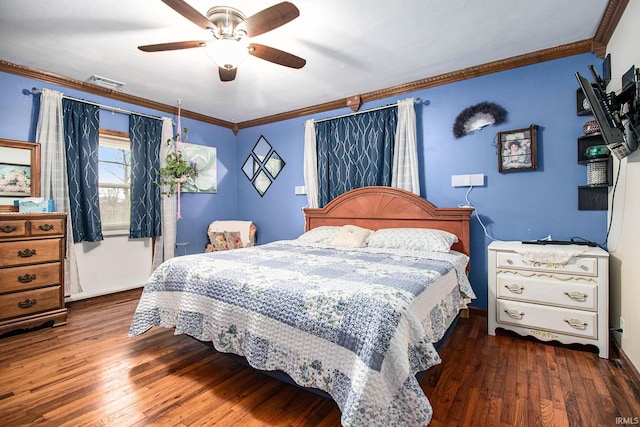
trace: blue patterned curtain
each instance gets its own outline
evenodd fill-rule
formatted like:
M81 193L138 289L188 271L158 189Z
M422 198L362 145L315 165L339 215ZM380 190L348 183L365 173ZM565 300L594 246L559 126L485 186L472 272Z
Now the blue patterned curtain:
M158 181L159 155L161 143L162 124L161 120L153 119L132 114L130 118L129 129L131 144L132 177L131 182L131 203L130 238L140 238L161 235L161 196L160 187L155 183Z
M66 99L62 99L63 122L70 204L70 215L74 242L91 241L103 241L99 204L98 156L99 150L99 107L82 102Z
M397 108L391 107L315 123L316 129L318 175L319 207L323 207L334 198L352 189L367 186L390 186L393 161L393 151L397 121Z

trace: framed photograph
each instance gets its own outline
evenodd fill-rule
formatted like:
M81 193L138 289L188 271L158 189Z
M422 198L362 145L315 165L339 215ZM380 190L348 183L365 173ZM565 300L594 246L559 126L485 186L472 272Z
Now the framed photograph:
M14 205L15 199L21 197L40 197L40 145L36 143L10 140L4 139L0 139L0 212L10 211L11 212L18 211L18 207Z
M508 172L530 170L537 170L537 125L532 125L528 128L508 131L498 133L498 144L497 148L498 156L498 166L499 172Z

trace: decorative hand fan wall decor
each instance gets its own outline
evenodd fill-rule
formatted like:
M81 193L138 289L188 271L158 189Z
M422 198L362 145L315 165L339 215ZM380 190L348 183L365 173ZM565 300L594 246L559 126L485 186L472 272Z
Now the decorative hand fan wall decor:
M261 11L247 18L244 14L235 8L224 6L215 6L209 9L205 17L199 12L183 0L161 0L167 5L192 22L204 29L210 30L213 36L213 40L209 41L200 40L175 42L139 46L138 49L147 52L154 52L204 47L209 55L218 66L220 79L224 82L232 81L236 78L237 66L249 55L274 63L288 67L298 69L303 68L307 61L294 55L275 48L260 44L248 42L247 38L253 37L267 32L286 24L299 16L299 9L290 2L282 2Z
M505 121L507 112L500 106L494 103L487 102L483 102L467 108L458 115L453 126L453 133L456 139L489 125L496 125Z

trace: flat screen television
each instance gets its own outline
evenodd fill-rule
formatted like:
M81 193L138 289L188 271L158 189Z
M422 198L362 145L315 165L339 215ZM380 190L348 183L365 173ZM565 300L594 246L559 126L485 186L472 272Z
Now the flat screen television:
M629 155L632 152L626 142L624 128L620 120L616 118L612 115L606 95L599 86L595 87L585 78L576 71L576 77L585 96L588 101L595 118L600 128L601 133L605 143L608 147L617 157L621 159Z

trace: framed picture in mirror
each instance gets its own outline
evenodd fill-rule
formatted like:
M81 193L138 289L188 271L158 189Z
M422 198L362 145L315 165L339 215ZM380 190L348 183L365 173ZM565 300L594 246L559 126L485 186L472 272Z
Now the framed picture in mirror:
M29 197L41 197L40 178L40 169L41 165L40 150L40 144L31 142L18 141L6 139L0 139L0 212L11 212L18 211L18 207L14 205L14 201L20 198Z

